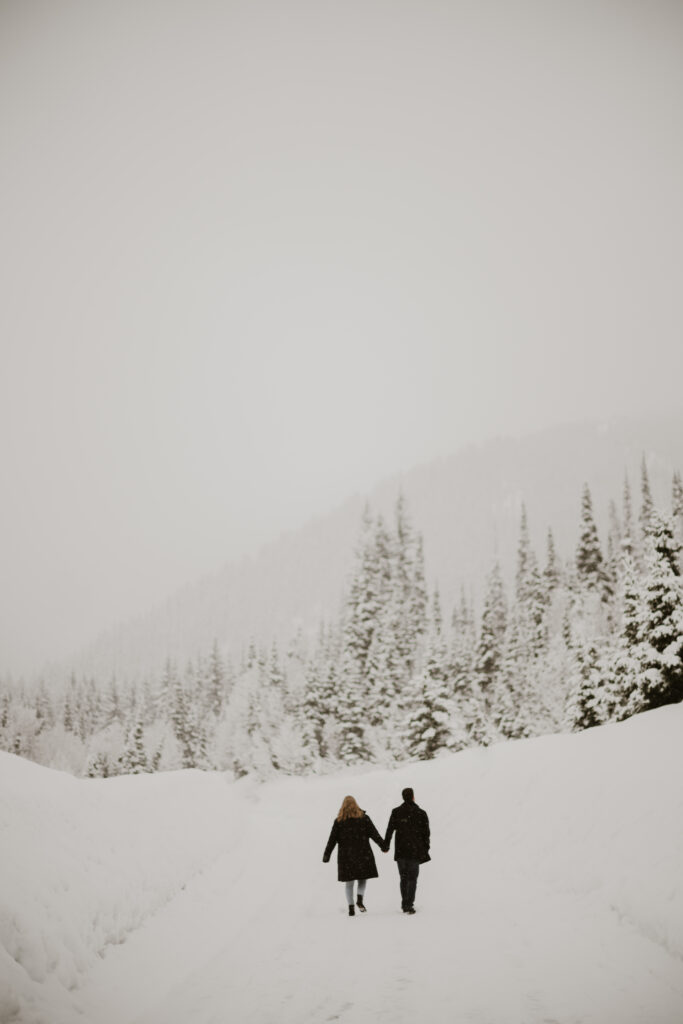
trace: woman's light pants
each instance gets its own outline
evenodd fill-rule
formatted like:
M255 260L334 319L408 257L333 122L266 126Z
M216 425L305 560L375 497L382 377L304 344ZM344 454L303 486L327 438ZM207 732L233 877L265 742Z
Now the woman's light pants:
M354 880L345 882L345 887L347 902L347 904L351 905L355 903L354 896ZM357 894L360 898L364 894L366 886L366 879L362 879L357 881Z

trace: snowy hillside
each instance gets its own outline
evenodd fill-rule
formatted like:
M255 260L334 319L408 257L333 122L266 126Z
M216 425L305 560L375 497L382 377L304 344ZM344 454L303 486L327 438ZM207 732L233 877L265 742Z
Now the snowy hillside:
M321 617L336 616L358 537L362 509L366 496L374 510L391 516L399 488L403 489L414 524L424 534L428 581L439 584L445 610L449 614L463 584L480 599L485 577L497 555L507 578L512 577L522 501L526 502L532 542L541 556L548 527L552 527L561 558L573 556L578 536L581 490L585 481L591 486L597 523L604 543L610 499L620 504L625 470L636 493L641 457L646 455L655 503L670 504L672 470L683 468L683 433L680 420L570 425L517 439L505 438L474 446L379 484L368 496L356 495L331 513L279 538L252 557L230 565L169 598L164 606L106 633L67 668L104 677L158 670L168 655L181 664L209 651L214 638L235 656L253 635L289 641L298 625L315 633Z
M576 735L554 736L467 751L392 771L353 772L322 778L282 778L262 786L195 771L82 781L0 753L0 818L2 877L0 916L0 1021L4 1024L206 1024L230 1020L244 1024L318 1024L322 1021L530 1024L681 1024L683 1012L683 706L675 705ZM343 796L352 792L382 830L406 783L431 816L433 861L420 871L415 918L400 914L396 868L389 856L376 852L381 877L367 886L368 914L349 919L334 865L320 863L329 828Z

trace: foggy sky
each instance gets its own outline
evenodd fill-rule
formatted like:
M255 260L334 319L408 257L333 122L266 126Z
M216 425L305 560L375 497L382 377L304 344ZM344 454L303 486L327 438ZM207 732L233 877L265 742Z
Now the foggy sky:
M100 630L165 598L173 590L395 472L480 439L587 417L679 411L683 378L683 132L683 5L671 3L377 2L33 2L5 2L0 7L0 346L0 438L3 484L0 512L0 672L33 670L89 641Z

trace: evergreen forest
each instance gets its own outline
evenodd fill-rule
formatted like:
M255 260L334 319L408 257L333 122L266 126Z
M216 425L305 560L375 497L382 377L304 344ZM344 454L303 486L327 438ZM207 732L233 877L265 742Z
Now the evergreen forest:
M683 700L683 486L679 472L673 475L670 509L655 508L643 458L638 501L634 503L628 477L618 501L610 502L608 536L600 542L588 485L577 498L577 538L574 552L558 553L551 527L541 556L531 544L527 508L521 508L516 566L503 567L493 558L486 580L480 581L477 606L464 588L454 608L444 608L437 587L427 585L423 539L399 494L391 523L366 508L339 613L308 636L300 628L286 645L255 637L235 660L218 643L183 667L168 660L159 675L138 679L71 677L59 688L8 679L0 681L0 748L49 766L90 777L186 768L213 769L262 778L276 772L300 774L337 770L344 765L390 765L499 741L588 728Z

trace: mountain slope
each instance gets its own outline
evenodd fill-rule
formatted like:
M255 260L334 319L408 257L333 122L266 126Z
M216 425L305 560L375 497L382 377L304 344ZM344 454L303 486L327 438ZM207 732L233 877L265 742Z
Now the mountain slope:
M403 489L414 524L424 533L429 582L439 584L445 609L449 609L463 585L476 596L496 552L509 579L513 570L522 501L526 503L532 539L542 560L547 528L552 526L560 556L571 557L577 540L581 489L585 481L591 487L596 516L604 540L609 499L614 499L620 509L625 469L629 474L636 513L639 505L640 461L645 454L655 501L669 506L673 470L683 468L683 420L568 425L520 438L500 439L481 444L382 482L367 497L373 509L390 516L399 490ZM76 659L76 668L103 676L156 672L169 654L180 662L208 651L214 639L237 655L252 635L288 639L298 626L315 631L321 617L336 615L352 559L365 497L355 495L333 512L279 538L254 556L228 566L171 597L166 605L106 633Z

